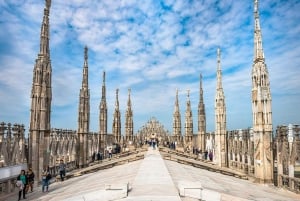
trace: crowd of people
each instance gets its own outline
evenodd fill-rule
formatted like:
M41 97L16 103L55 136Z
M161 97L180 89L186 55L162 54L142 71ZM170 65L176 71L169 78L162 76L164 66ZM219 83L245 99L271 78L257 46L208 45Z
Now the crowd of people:
M31 168L30 167L27 171L23 170L21 170L21 171L17 178L16 185L18 188L19 189L18 194L18 200L21 200L21 198L26 199L26 194L33 191L35 179L35 175ZM41 182L42 186L42 192L48 192L49 188L50 181L52 177L51 173L50 172L49 165L48 167L44 167L42 174ZM61 180L62 181L64 181L64 179L66 172L66 166L62 159L61 161L60 159L59 170L59 172Z

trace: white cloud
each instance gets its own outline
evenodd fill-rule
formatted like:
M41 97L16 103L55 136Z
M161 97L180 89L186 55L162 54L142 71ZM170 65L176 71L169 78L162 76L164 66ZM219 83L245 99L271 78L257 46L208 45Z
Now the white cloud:
M109 109L109 131L115 102L115 89L120 88L120 105L123 123L126 109L128 88L132 88L132 99L135 124L135 131L152 116L156 116L171 132L176 88L180 89L180 104L182 119L186 108L186 90L190 88L195 129L197 126L197 109L199 94L199 73L203 74L204 95L207 114L207 127L211 132L214 128L214 106L216 65L216 50L219 46L222 51L223 86L226 99L228 128L232 129L249 127L252 123L251 108L251 73L253 54L253 3L246 4L242 1L197 1L171 0L163 2L166 10L159 1L96 1L72 0L68 1L52 1L50 16L51 33L50 38L51 58L53 70L53 101L52 126L77 129L77 119L78 97L82 77L83 49L86 44L89 48L89 72L91 99L91 130L98 131L98 108L101 96L102 70L106 71L107 98ZM0 75L7 75L0 78L0 95L6 94L6 98L1 100L0 116L3 120L12 119L8 114L23 111L15 122L28 122L29 114L32 71L39 48L39 34L43 13L44 3L26 0L21 5L20 1L0 2L1 9L0 18L5 19L0 25L0 30L5 30L8 34L0 33ZM300 51L299 1L260 1L261 24L263 36L263 44L270 75L271 90L273 95L273 114L274 124L290 121L295 123L300 117L290 105L300 108L299 101ZM10 109L8 105L16 105L17 109ZM67 120L65 116L73 116Z

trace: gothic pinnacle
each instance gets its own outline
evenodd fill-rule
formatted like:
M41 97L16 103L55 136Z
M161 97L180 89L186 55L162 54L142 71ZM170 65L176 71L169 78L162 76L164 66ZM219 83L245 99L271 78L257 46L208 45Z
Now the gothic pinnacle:
M117 87L116 92L116 104L115 102L116 109L119 109L119 103L118 96L119 90Z
M203 93L202 80L202 75L200 72L200 101L198 102L203 103Z
M88 50L87 46L85 46L84 51L84 60L83 73L82 88L88 88Z
M45 6L43 20L41 27L40 40L40 53L38 54L45 56L49 56L50 58L49 41L49 14L50 10L51 0L46 0L45 2Z
M254 0L254 20L255 24L254 37L254 61L257 60L264 60L264 56L262 44L262 36L260 26L259 16L258 5L258 0Z
M103 85L105 85L105 71L103 71Z
M222 89L222 79L221 64L221 51L219 47L217 50L217 89Z
M127 102L128 107L131 107L131 101L130 97L131 89L129 87L128 92L128 104Z

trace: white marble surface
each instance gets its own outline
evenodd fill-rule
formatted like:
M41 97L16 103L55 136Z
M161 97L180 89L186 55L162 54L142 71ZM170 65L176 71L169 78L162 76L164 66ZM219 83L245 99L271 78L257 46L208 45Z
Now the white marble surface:
M163 160L158 150L154 150L150 147L144 159L140 165L139 169L135 178L132 185L132 189L129 193L127 198L122 200L151 201L149 200L156 201L164 201L168 200L181 201L176 188Z
M225 175L194 167L177 163L173 161L165 161L166 165L175 184L177 186L179 182L183 180L193 182L200 182L203 188L203 199L206 201L213 201L218 200L218 193L221 201L243 201L247 200L264 201L300 201L300 195L293 193L289 191L272 186L268 185L264 185L256 183L246 180L239 179L231 176Z
M27 201L59 201L63 200L67 201L71 200L80 201L103 201L108 200L131 201L193 201L198 199L189 197L179 197L178 185L180 181L190 182L192 184L195 182L200 182L203 189L203 199L207 201L213 201L217 200L228 201L244 201L248 200L263 201L300 201L300 195L273 186L263 185L229 176L216 173L171 161L164 161L160 156L158 151L149 149L146 157L142 160L132 162L122 165L77 177L61 182L57 182L50 185L48 193L41 193L41 186L35 189L33 193L27 193ZM128 193L128 197L124 196L124 192L120 191L113 191L105 190L105 185L121 186L128 183L132 188ZM14 194L4 200L15 201L18 197L18 191Z

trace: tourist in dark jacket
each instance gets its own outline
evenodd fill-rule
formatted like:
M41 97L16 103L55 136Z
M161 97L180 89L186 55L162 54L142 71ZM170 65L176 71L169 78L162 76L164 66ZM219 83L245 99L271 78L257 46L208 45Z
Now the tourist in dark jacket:
M28 181L27 192L29 191L29 188L32 193L33 191L34 177L35 176L32 170L32 168L29 168L29 170L27 176Z

